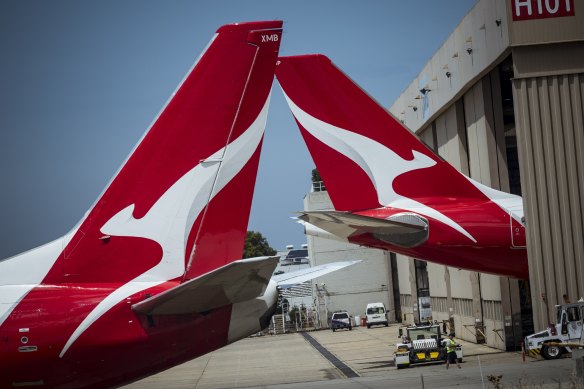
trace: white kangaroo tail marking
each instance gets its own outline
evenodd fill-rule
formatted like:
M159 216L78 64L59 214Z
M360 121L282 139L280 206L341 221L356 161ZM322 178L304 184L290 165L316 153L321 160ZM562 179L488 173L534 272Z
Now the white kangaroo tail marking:
M414 158L410 161L402 158L392 150L381 144L371 139L361 135L332 125L316 118L307 113L297 106L284 92L287 101L295 117L308 132L325 144L333 148L340 153L355 162L367 175L376 189L379 204L384 206L398 208L422 214L440 221L456 230L475 243L477 243L473 236L457 223L437 210L415 200L396 193L393 187L394 180L399 176L408 172L433 166L437 163L431 158L413 149L412 153Z
M162 248L162 257L159 263L141 275L118 288L97 305L75 330L68 340L60 354L61 358L84 331L115 305L129 296L181 276L185 272L184 258L188 236L194 222L207 203L235 177L248 162L257 149L262 139L266 122L270 96L267 99L258 116L248 129L230 144L219 150L197 165L178 180L161 196L144 217L136 220L133 216L134 204L121 210L102 226L101 233L112 236L138 237L156 241ZM213 182L218 174L214 187Z

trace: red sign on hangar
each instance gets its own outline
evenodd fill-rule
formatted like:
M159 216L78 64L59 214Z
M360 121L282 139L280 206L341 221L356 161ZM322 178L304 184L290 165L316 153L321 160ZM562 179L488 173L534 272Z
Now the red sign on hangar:
M556 17L573 16L575 15L574 6L574 0L511 0L512 10L512 19L515 21L550 18Z

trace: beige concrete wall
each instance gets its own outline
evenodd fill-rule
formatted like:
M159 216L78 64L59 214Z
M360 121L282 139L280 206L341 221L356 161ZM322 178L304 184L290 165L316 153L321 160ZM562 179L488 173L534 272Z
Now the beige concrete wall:
M471 272L462 269L450 268L450 278L452 293L452 298L472 299L473 297L471 279Z
M415 278L413 278L410 269L414 261L409 257L400 254L396 254L396 260L398 275L400 300L403 324L414 324L414 305L417 298L415 292Z
M506 0L480 0L469 12L421 71L390 108L390 112L403 121L406 126L416 133L427 126L465 92L466 88L480 78L496 64L499 59L505 56L509 49L508 30L508 16ZM431 90L425 97L428 101L428 110L424 112L422 108L424 96L419 92L423 87Z
M501 108L498 69L495 69L469 88L464 95L450 106L420 133L420 137L428 144L437 149L439 154L456 168L479 181L496 188L508 185L503 122ZM486 343L494 347L504 348L503 317L501 299L501 277L489 275L431 264L428 268L431 296L437 298L447 298L447 308L452 307L458 336L471 341L475 339L474 323L482 320L485 327ZM437 320L449 318L450 312L437 311L433 315ZM484 316L483 303L489 306L489 317Z
M463 96L465 121L467 130L470 177L490 187L505 190L509 189L504 128L502 110L499 71L496 67L470 88ZM473 305L474 317L477 323L482 322L485 328L486 343L494 347L505 347L505 336L503 318L503 308L510 312L512 304L508 295L503 296L502 289L507 283L502 277L477 273L469 273L473 294ZM485 311L485 303L489 307L487 315Z
M484 319L483 323L485 331L484 332L486 336L486 344L492 347L499 349L505 350L505 338L504 329L502 325L502 321L498 320Z
M480 274L481 295L482 299L487 300L501 301L501 294L500 279L501 277L489 274Z
M352 315L363 315L367 304L373 302L383 302L390 313L390 321L394 316L394 306L391 271L388 252L375 249L369 249L344 242L308 236L308 247L311 264L315 266L332 262L352 260L361 260L360 263L313 280L313 298L317 297L315 285L326 291L326 308L330 312L341 310L346 310ZM304 210L320 210L333 208L328 192L311 192L304 199ZM325 312L320 312L321 318L326 316ZM327 324L321 320L322 326Z
M565 295L572 302L584 295L584 116L584 74L518 78L513 82L521 177L527 227L527 240L534 323L536 330L543 329L553 316L553 305L562 303Z
M497 168L496 160L492 163L490 160L496 148L494 130L491 126L491 122L486 114L486 104L490 103L490 84L481 81L474 85L464 96L465 120L467 128L469 159L470 177L490 187L493 187L493 179L497 174L496 170Z
M397 261L397 265L399 277L399 286L400 294L411 294L412 286L410 279L409 273L409 269L411 260L410 258L400 254L396 254Z
M469 89L467 93L463 96L465 121L467 129L469 164L469 171L472 178L493 188L504 190L509 189L505 139L499 73L497 67ZM507 280L501 277L486 274L472 273L468 275L471 281L474 316L478 323L482 321L485 327L486 343L494 347L500 347L506 335L503 329L503 308L508 312L517 313L518 304L513 305L508 293L502 294L503 287L509 289ZM483 310L484 300L488 301L489 306L495 306L496 314L485 315ZM517 343L517 338L510 342Z
M584 15L583 3L576 1L576 16L535 21L515 22L514 28L519 29L514 37L516 44L529 43L533 45L514 47L512 52L513 56L515 79L513 85L523 197L527 222L527 237L531 292L535 330L543 329L553 317L554 305L564 302L564 294L568 300L574 301L584 294L583 264L584 258L582 235L584 228L583 214L584 192L582 184L584 177L583 146L583 106L584 41L584 30L581 26ZM551 44L540 43L572 39L581 39L576 41Z
M433 150L435 150L436 145L435 132L433 126L430 126L418 135L421 140L429 147Z
M466 143L464 127L464 119L461 115L463 111L461 103L457 103L448 108L444 113L437 118L435 122L437 145L437 153L441 156L459 171L466 171L468 167L468 160L466 156Z
M436 297L448 297L448 289L446 279L445 270L446 266L428 262L427 270L429 277L429 288L431 292L431 296Z
M530 278L536 331L544 327L551 316L552 305L562 303L564 294L573 301L584 294L583 204L584 200L584 90L582 84L584 75L584 0L574 0L575 16L519 21L512 21L511 0L480 0L389 109L393 114L460 171L496 189L509 191L502 107L499 74L496 66L512 52L515 75L514 88L515 118L517 126L520 167L527 225ZM500 348L501 337L514 344L521 335L521 326L518 281L506 278L465 273L448 267L452 300L472 298L472 311L481 307L477 295L488 301L502 301L498 309L504 318L485 319L490 344ZM434 288L439 288L441 271L433 266L429 281ZM460 316L460 326L473 318ZM422 88L431 89L425 96L419 92ZM422 110L425 102L429 105L427 111Z
M436 320L445 320L453 316L457 336L463 339L471 341L475 339L473 332L468 330L468 325L475 325L475 305L480 307L478 285L473 285L473 276L476 281L476 274L465 270L432 264L428 266L428 275L430 286L430 293L432 297L446 297L446 312L440 310L432 314ZM436 149L441 156L458 170L467 173L469 168L468 161L465 121L465 106L460 99L437 117L431 128L435 129Z
M584 41L574 42L561 43L550 45L535 45L523 47L517 47L513 48L513 60L515 77L520 78L580 73L584 72Z
M507 11L509 23L509 41L512 46L560 42L580 40L584 40L584 2L577 0L573 1L575 16L558 17L528 20L513 21L512 15L515 11L511 0L507 0ZM553 0L548 3L550 9L554 9L556 5L556 0ZM538 13L537 5L531 9L534 14ZM542 8L546 6L546 2L542 0ZM563 6L565 6L565 0L560 0Z

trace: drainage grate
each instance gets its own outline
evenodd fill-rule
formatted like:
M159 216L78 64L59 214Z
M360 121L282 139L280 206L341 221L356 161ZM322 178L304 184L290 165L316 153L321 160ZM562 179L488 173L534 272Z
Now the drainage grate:
M301 335L318 351L330 362L338 369L348 378L354 378L361 376L351 368L345 364L323 346L310 335L306 332L301 332Z

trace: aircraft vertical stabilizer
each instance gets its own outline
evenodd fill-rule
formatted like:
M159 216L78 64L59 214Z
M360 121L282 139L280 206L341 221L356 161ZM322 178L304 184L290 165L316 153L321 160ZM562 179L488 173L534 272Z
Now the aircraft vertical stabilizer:
M282 29L281 20L226 25L218 29L208 46L104 191L83 219L64 238L0 262L0 387L42 385L48 387L112 387L164 369L218 348L261 327L257 316L231 332L237 320L233 307L243 304L255 304L257 312L264 314L275 304L276 285L268 279L275 260L266 259L229 266L242 255ZM163 293L177 297L151 316L133 311L131 306ZM202 313L187 307L194 293L198 306L208 309ZM205 291L217 291L217 296L192 292L203 280ZM244 287L248 278L255 283L249 290ZM255 297L267 289L266 296ZM230 268L228 281L224 270Z
M151 269L156 269L155 277L167 280L183 276L192 278L241 258L265 125L274 69L281 36L281 22L256 22L223 26L219 29L202 55L93 207L65 242L64 249L45 281L54 282L129 281Z
M386 249L409 256L467 269L524 278L528 275L525 248L517 244L526 241L521 197L486 187L461 173L435 153L340 70L326 56L315 54L279 58L276 68L276 75L305 142L320 174L335 209L315 212L305 212L298 218L306 223L306 232L323 236L327 233L356 244Z

